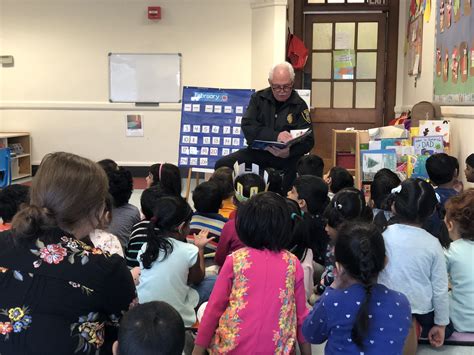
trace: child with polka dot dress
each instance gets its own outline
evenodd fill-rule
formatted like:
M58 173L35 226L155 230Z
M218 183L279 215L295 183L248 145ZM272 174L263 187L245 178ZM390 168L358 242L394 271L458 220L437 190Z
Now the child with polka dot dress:
M336 270L335 281L326 290L304 322L302 330L307 341L314 344L319 344L326 341L325 354L389 355L394 354L402 354L405 340L411 326L411 310L407 298L401 293L391 290L376 282L379 272L385 267L385 247L383 237L374 225L362 223L353 223L347 222L339 228L335 249Z

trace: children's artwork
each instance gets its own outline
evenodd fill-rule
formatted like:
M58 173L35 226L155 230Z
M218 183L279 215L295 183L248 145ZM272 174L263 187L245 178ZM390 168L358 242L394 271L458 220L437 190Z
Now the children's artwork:
M413 178L419 178L427 180L428 179L428 175L426 169L426 160L430 157L427 155L414 155L412 156L408 156L407 165L407 176Z
M437 22L435 38L434 65L434 101L442 105L474 105L474 15L472 12L472 4L473 0L440 0L435 2L437 9L436 14Z
M444 153L444 145L443 136L429 136L413 137L413 143L414 151L415 155L423 155L427 154L430 155L438 153Z
M126 136L129 137L142 137L144 136L143 123L143 115L130 114L126 116Z
M410 20L407 33L408 39L408 75L412 76L416 76L421 73L422 51L423 27L423 15L419 15Z
M365 151L361 151L361 163L362 177L363 181L372 181L374 176L381 169L386 168L395 171L397 167L397 163L396 152L393 150L369 150Z
M419 120L419 135L422 136L439 136L439 135L443 136L443 141L444 139L445 146L449 145L450 137L450 122L446 120Z
M343 50L337 50L333 51L334 71L334 79L341 79L352 80L354 77L354 67L356 66L355 51L352 49L347 49Z

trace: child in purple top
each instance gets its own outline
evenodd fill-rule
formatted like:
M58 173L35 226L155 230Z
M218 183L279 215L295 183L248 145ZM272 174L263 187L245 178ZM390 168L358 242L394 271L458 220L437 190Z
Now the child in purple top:
M404 343L411 325L411 310L407 298L402 294L376 283L379 272L385 267L385 249L383 237L375 226L367 224L346 223L339 229L335 249L336 271L336 278L333 284L327 288L303 324L303 334L310 343L320 344L327 340L324 354L334 354L338 353L363 355L382 354L402 354Z

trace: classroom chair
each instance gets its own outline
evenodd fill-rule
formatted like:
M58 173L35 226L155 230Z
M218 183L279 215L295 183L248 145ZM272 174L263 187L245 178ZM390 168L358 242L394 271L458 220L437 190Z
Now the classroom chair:
M4 148L0 149L0 188L3 188L11 184L11 158L10 149L8 148Z

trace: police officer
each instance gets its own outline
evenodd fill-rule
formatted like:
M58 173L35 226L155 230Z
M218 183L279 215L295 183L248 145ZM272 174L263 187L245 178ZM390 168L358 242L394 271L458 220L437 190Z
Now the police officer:
M292 139L289 130L311 128L311 121L309 111L305 102L293 88L295 73L290 63L284 62L274 66L270 72L268 80L270 86L253 94L248 107L243 117L241 126L248 145L248 147L221 158L216 162L215 169L224 166L233 167L235 161L249 164L254 163L264 168L270 167L283 171L283 193L290 189L296 175L296 164L299 158L311 150L314 144L314 139L312 133L296 144L282 149L270 146L262 150L251 149L254 140L275 141L286 143Z

